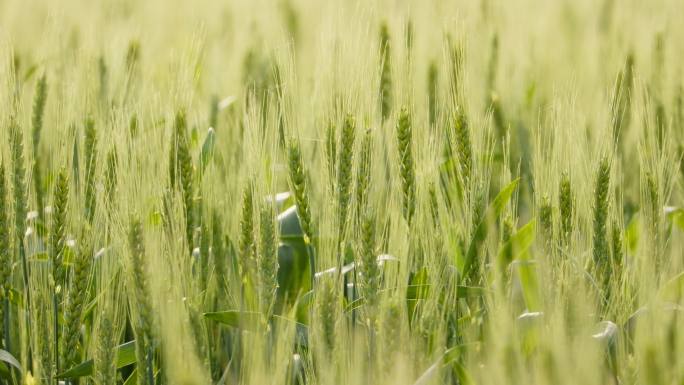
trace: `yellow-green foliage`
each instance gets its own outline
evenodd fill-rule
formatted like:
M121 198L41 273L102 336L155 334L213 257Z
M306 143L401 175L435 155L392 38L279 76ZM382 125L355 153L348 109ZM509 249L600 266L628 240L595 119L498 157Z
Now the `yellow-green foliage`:
M401 385L420 384L684 384L684 51L684 16L681 0L467 1L420 0L300 0L166 1L0 0L0 349L0 384L166 384Z

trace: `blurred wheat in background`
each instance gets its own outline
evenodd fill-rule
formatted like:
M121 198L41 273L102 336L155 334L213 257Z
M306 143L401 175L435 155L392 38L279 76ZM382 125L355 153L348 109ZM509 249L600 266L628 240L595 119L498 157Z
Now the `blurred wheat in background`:
M684 50L684 7L680 0L338 1L293 0L165 1L5 0L0 7L0 383L13 385L228 384L605 384L684 385Z

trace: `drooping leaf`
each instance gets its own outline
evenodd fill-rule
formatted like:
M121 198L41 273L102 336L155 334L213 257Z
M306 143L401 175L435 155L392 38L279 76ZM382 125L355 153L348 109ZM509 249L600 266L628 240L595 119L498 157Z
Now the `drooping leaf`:
M0 365L0 376L6 379L10 379L11 375L10 371L13 366L20 373L22 373L22 369L21 365L17 359L9 352L5 350L0 349L0 361L4 362L7 365Z

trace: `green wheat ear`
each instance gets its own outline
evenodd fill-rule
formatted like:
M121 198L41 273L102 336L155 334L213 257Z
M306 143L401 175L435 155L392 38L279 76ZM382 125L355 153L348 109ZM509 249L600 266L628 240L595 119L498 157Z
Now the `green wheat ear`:
M553 210L549 196L544 196L541 200L539 207L538 219L542 232L544 240L544 244L549 250L553 239Z
M249 277L254 277L256 272L255 253L255 249L254 210L253 185L249 180L243 191L242 198L242 206L240 218L240 227L239 250L242 270L241 275L244 282Z
M489 102L493 122L496 129L497 135L500 141L504 140L508 131L508 127L506 123L506 119L504 115L504 112L499 95L496 92L492 91Z
M87 298L87 291L90 281L90 274L93 257L91 248L87 240L82 237L82 243L78 248L73 266L73 270L71 282L67 293L66 304L64 312L64 321L63 348L62 352L64 359L59 361L64 363L67 368L79 363L81 353L84 348L81 344L81 333L80 332L83 314Z
M334 191L336 178L337 154L337 128L335 123L332 119L327 123L326 132L326 149L325 147L326 161L330 178L329 178L331 189L331 191Z
M116 358L115 354L116 350L116 337L114 331L114 325L104 310L100 317L98 332L98 339L97 348L95 353L94 366L94 376L96 385L116 385Z
M199 276L199 284L200 290L205 291L207 290L209 271L209 264L211 245L210 223L209 218L204 218L201 211L197 214L203 218L199 220L199 260L193 261L199 263L199 268L195 270Z
M139 41L135 40L131 40L128 46L126 56L126 67L128 71L133 71L138 62L140 55L140 45Z
M185 236L190 253L194 247L194 232L197 219L194 199L192 158L190 153L189 144L189 140L187 136L187 124L185 110L179 110L175 117L171 142L169 164L169 178L171 188L179 188L182 194L186 225L185 228L186 232Z
M465 57L463 48L460 44L453 42L451 36L447 34L446 39L450 69L450 80L451 102L455 105L460 105L461 99L462 98L461 91L464 74L464 57Z
M512 216L509 214L505 216L505 217L502 223L502 241L504 248L500 254L501 259L499 261L499 271L503 278L506 285L508 284L510 275L508 271L508 267L513 260L513 251L512 246L508 243L513 235L515 228L514 222Z
M66 171L63 167L58 174L53 193L52 220L50 231L50 245L49 250L53 259L53 272L56 286L63 286L65 277L63 262L64 250L66 246L66 231L68 207L69 189L69 183Z
M131 306L135 307L137 315L137 319L133 321L133 331L136 337L136 355L137 367L139 371L138 384L143 385L150 385L147 374L152 368L150 367L153 342L153 331L152 308L150 302L150 294L148 286L147 273L147 263L145 255L144 236L141 222L136 218L131 220L128 239L130 253L131 279L129 283L132 287L132 295Z
M24 160L23 132L21 128L14 119L11 119L9 128L10 134L10 147L12 162L12 183L14 198L14 221L15 241L18 246L19 256L22 268L23 288L27 303L30 303L29 278L29 267L24 245L24 237L26 230L26 222L28 206L27 200L26 175ZM30 318L27 312L27 319Z
M226 286L225 281L228 275L226 262L228 257L226 251L226 247L223 236L223 224L219 210L215 208L212 212L212 218L211 222L212 226L212 257L219 293L222 293Z
M383 370L387 372L391 367L394 355L399 348L401 332L402 318L406 316L403 314L400 301L393 299L388 303L383 315L380 325L379 336L382 344L378 345L383 347Z
M617 221L613 221L612 224L611 244L612 258L612 262L613 270L617 272L621 272L624 261L623 238L623 234L622 229Z
M413 23L411 19L410 19L406 22L405 27L405 47L407 52L408 60L411 60L411 54L413 49L414 39L414 27Z
M498 65L499 49L499 41L498 34L495 33L491 38L490 47L490 56L487 70L486 85L486 89L490 92L495 90L496 84L496 77Z
M321 337L323 346L326 352L331 353L335 348L336 338L336 321L338 317L338 300L335 282L338 281L327 276L324 280L317 285L316 296L316 306Z
M355 138L356 124L353 116L346 115L341 134L337 165L337 188L338 210L338 241L341 245L344 241L350 199L351 187L353 150Z
M566 244L570 238L573 230L572 228L573 224L574 206L574 198L570 178L568 172L563 172L559 184L559 205L560 215L561 237L562 241Z
M113 147L108 153L106 158L105 181L105 195L107 199L108 207L109 211L114 209L114 203L116 195L116 190L118 178L118 157L116 147Z
M275 301L276 290L278 286L277 277L278 264L277 251L277 238L275 222L275 211L272 204L265 204L260 211L260 248L257 262L259 273L259 293L261 312L268 318L272 312Z
M361 220L364 211L365 211L368 201L372 163L372 155L373 139L371 130L366 130L365 134L362 140L358 164L356 183L356 216L357 220Z
M602 285L603 290L602 296L605 303L607 292L607 286L609 282L609 261L610 255L607 240L607 226L608 208L609 202L608 197L610 185L610 172L611 166L608 157L603 157L600 162L597 169L594 190L593 223L593 261L598 280Z
M12 263L12 257L10 251L10 230L11 226L9 222L8 213L9 212L8 201L9 192L6 183L6 178L4 164L0 160L0 321L4 322L5 308L5 302L8 298L8 291L10 288L9 276L10 278L10 267ZM0 346L6 348L7 341L3 344L0 338ZM7 339L6 334L4 339Z
M428 193L430 205L430 211L432 218L434 227L438 229L440 225L439 206L439 202L437 194L437 190L434 182L431 181L428 186Z
M632 54L628 54L624 67L618 74L613 95L613 99L611 107L612 117L613 138L616 143L620 143L622 137L624 137L623 131L628 128L631 120L631 112L632 98L634 79L634 58Z
M131 138L136 138L138 134L139 123L139 119L137 115L137 114L134 113L130 118L128 127Z
M673 131L678 132L684 131L684 87L680 84L676 89L673 104L674 112L673 125Z
M456 141L456 147L459 164L459 169L462 183L466 192L470 187L473 164L473 157L470 132L466 117L463 113L459 113L454 117L454 122Z
M23 132L15 120L10 121L10 146L12 161L12 183L14 199L14 217L15 237L18 241L20 245L23 245L23 238L26 228L26 215L27 211L26 190L25 180L26 176L24 161L24 155Z
M289 144L288 158L289 180L291 188L294 194L295 200L297 207L297 213L299 217L304 235L305 242L309 244L313 241L314 227L310 210L309 199L309 193L302 158L300 146L297 141L293 140Z
M107 64L103 56L99 56L98 61L99 86L99 96L101 104L104 106L106 105L108 94L108 69Z
M437 64L434 60L429 63L427 78L427 94L428 110L429 122L432 127L436 124L439 111L438 91L439 87L439 76Z
M380 68L380 88L379 93L380 105L380 109L382 120L386 121L390 116L392 105L392 96L391 51L390 37L388 27L386 22L383 22L380 27L380 55L381 59Z
M95 215L96 205L96 184L95 177L98 153L97 148L98 142L94 119L88 118L85 123L85 139L84 143L85 159L85 215L89 224L92 224Z
M32 115L32 128L33 150L33 156L34 160L33 167L33 173L32 177L34 182L34 188L36 195L36 200L39 213L43 214L45 191L43 186L41 158L39 149L39 145L43 124L43 120L47 94L47 84L46 77L43 73L36 84L33 102Z
M41 133L43 125L43 119L47 96L47 83L46 76L44 73L36 84L33 102L32 115L32 129L33 147L34 155L38 153L38 147L40 140Z
M415 169L412 151L412 128L411 115L406 107L401 109L396 127L400 161L400 174L402 182L402 188L403 196L402 205L404 218L409 225L411 225L415 210L416 182Z
M645 204L648 208L647 216L650 234L654 242L653 248L653 252L655 256L655 263L656 271L660 270L663 260L661 253L664 248L661 246L662 238L660 234L661 217L660 219L662 205L659 190L659 184L656 175L649 171L650 172L646 172L646 195L647 201Z
M359 275L360 291L361 297L365 299L365 303L368 308L368 317L371 325L375 325L374 324L379 297L381 273L380 269L377 263L375 249L375 216L371 213L366 213L361 221L359 255L360 268Z

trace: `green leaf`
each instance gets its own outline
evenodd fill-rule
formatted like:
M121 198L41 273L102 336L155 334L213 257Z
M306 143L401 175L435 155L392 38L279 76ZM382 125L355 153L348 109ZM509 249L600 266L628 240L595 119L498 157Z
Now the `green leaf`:
M252 312L236 310L228 310L224 311L204 313L204 317L211 320L242 330L255 331L262 320L262 314L258 312Z
M49 261L49 257L47 252L43 251L32 254L32 255L29 256L29 258L32 262L47 262Z
M277 274L278 286L278 300L294 303L299 295L311 290L309 262L307 247L302 237L281 237L281 242L278 248L278 262L279 266Z
M454 361L451 365L456 375L459 380L459 384L466 385L470 385L475 384L467 370L460 362Z
M137 385L137 377L138 379L137 367L133 369L133 370L123 384L124 385ZM156 378L155 382L157 382L160 371L159 369L156 369L154 374L155 380Z
M428 298L429 292L429 275L426 267L423 267L410 276L406 293L406 297L409 302L407 303L409 318L411 321L414 317L414 313L417 305L416 301L419 300Z
M135 355L136 345L135 340L132 340L121 345L117 347L117 368L121 368L129 365L135 363L136 359L136 353Z
M291 206L279 214L277 218L280 230L281 237L303 237L303 230L302 230L297 212L296 206Z
M639 227L639 215L633 215L628 225L625 230L625 233L624 237L626 245L630 254L634 254L636 251L638 245L640 232Z
M477 226L472 236L470 244L463 265L462 278L468 277L481 243L484 241L487 231L487 222L489 218L494 218L500 216L506 205L511 198L520 181L520 178L516 178L501 190L494 199L487 209L486 213L482 220Z
M22 372L22 368L19 362L12 354L5 350L0 349L0 360L8 365L0 365L0 376L7 379L11 378L10 368L13 367L20 373Z
M461 344L450 348L443 353L441 357L422 374L414 383L414 385L420 385L429 384L443 368L451 367L459 379L461 384L472 384L473 382L466 370L458 361L465 351L466 345Z
M408 285L407 290L406 296L407 300L413 300L428 299L429 295L430 284L418 284L416 285Z
M520 178L516 178L506 186L498 193L493 202L490 206L488 210L493 210L492 214L495 216L499 216L511 198L519 183Z
M202 146L200 159L201 163L201 169L203 172L210 161L213 157L214 150L215 144L215 131L213 127L210 127L205 138L204 142Z
M535 231L536 223L534 219L533 219L522 227L504 244L499 253L499 260L503 260L504 256L506 250L511 250L513 260L517 259L519 255L527 251L534 241L536 233Z
M406 296L407 300L416 300L425 299L429 298L431 284L421 284L419 285L409 285L407 288L407 294ZM457 288L457 298L461 298L474 297L482 296L487 290L481 287L472 286L458 285Z
M528 312L534 312L540 310L539 287L537 280L537 273L535 268L536 264L532 261L528 251L525 251L516 258L516 264L518 268L519 279Z
M126 380L123 385L136 385L137 383L137 366L131 373Z
M136 360L135 353L136 345L135 340L132 340L116 347L117 351L117 369L133 364ZM79 364L62 373L58 374L57 377L61 379L68 378L76 378L90 375L93 373L94 361L90 359Z
M278 258L279 268L277 274L279 288L278 289L278 300L294 303L300 294L311 290L311 275L310 258L309 253L313 251L306 243L303 236L303 233L296 210L296 206L292 205L286 209L277 216L280 236L280 244L278 250ZM286 200L290 198L289 196L280 196Z

